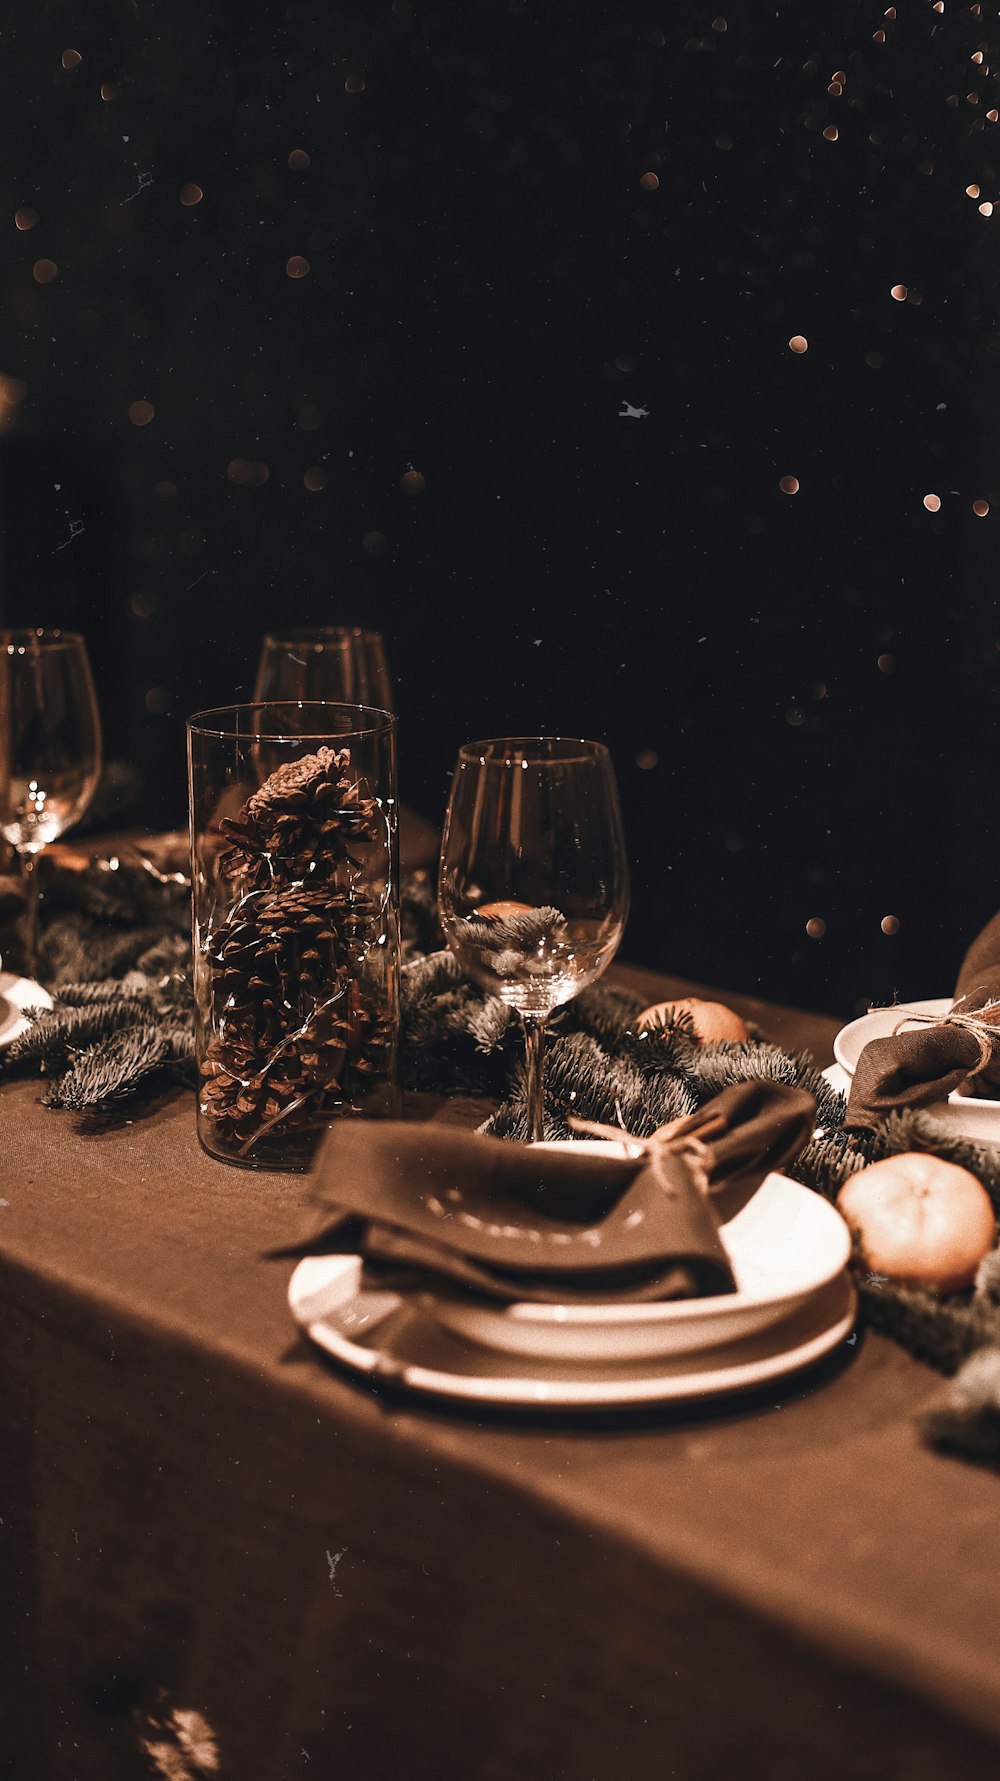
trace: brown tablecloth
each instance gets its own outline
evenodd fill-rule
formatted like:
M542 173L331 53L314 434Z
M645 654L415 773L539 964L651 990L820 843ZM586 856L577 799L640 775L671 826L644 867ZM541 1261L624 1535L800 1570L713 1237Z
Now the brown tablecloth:
M721 1775L924 1781L1000 1774L1000 1715L996 1583L1000 1570L1000 1479L920 1447L911 1416L939 1388L935 1377L883 1339L864 1336L802 1379L721 1404L578 1421L506 1418L390 1400L339 1374L300 1338L284 1304L291 1266L257 1259L296 1228L301 1179L231 1170L199 1152L189 1096L172 1092L149 1117L86 1136L40 1105L37 1083L0 1091L0 1375L4 1394L0 1457L0 1741L9 1776L100 1781L157 1773L269 1781L300 1775L392 1781L717 1781ZM791 1046L811 1042L823 1064L837 1023L728 997ZM140 1745L212 1736L219 1766L155 1767ZM654 999L684 986L626 971Z

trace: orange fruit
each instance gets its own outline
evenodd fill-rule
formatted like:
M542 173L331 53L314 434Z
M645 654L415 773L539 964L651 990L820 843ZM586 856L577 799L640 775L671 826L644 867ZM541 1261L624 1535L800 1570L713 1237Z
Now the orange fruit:
M471 914L489 918L506 919L518 914L532 912L532 906L516 900L499 900L478 906Z
M741 1017L725 1005L695 997L685 997L649 1006L637 1017L636 1026L638 1030L662 1025L678 1014L690 1014L696 1039L701 1043L715 1043L723 1040L745 1042L749 1037L748 1027Z
M982 1257L993 1247L997 1227L992 1204L980 1181L971 1172L941 1158L923 1153L905 1153L884 1159L857 1172L845 1183L836 1200L838 1208L857 1237L862 1257L868 1268L901 1282L949 1292L971 1285Z

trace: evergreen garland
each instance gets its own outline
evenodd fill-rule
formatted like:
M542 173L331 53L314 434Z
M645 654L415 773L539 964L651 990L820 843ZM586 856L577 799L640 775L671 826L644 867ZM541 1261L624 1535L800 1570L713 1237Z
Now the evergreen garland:
M552 1014L546 1044L546 1138L567 1138L570 1113L644 1135L697 1107L732 1083L760 1077L806 1088L818 1100L818 1133L787 1173L832 1202L852 1173L884 1157L908 1151L929 1152L970 1170L980 1179L1000 1216L1000 1148L955 1136L923 1110L895 1113L875 1131L844 1130L845 1099L830 1088L808 1055L787 1053L755 1034L746 1042L697 1043L689 1015L682 1011L641 1032L633 1025L643 1000L628 989L600 982ZM46 1104L89 1116L115 1111L160 1079L195 1080L186 896L179 895L155 924L142 897L131 902L120 878L110 905L107 885L99 882L93 903L76 873L71 907L50 907L43 950L55 1007L35 1013L30 1030L0 1053L0 1070L48 1077ZM401 900L403 935L401 1066L404 1088L492 1097L501 1104L481 1129L495 1136L523 1140L527 1135L523 1043L517 1014L466 979L452 953L442 948L431 883L423 872L404 880ZM947 1396L920 1419L927 1441L1000 1467L1000 1248L986 1257L973 1290L947 1295L900 1285L855 1264L854 1273L866 1322L951 1379Z
M151 1076L168 1072L182 1079L191 1080L194 1054L193 1033L186 1027L147 1021L136 1021L99 1039L73 1060L69 1067L44 1097L48 1105L86 1113L113 1106L117 1101L130 1097Z
M991 1345L980 1348L966 1359L956 1375L944 1400L919 1418L922 1432L930 1444L945 1451L953 1451L1000 1469L1000 1346Z
M181 874L160 872L146 856L134 852L132 859L97 859L85 871L43 860L45 894L40 976L53 998L52 1010L35 1010L29 1030L0 1052L0 1071L31 1073L48 1079L45 1104L85 1115L105 1115L129 1101L155 1077L194 1083L194 1039L191 1001L189 889ZM17 958L17 928L0 935L4 956Z

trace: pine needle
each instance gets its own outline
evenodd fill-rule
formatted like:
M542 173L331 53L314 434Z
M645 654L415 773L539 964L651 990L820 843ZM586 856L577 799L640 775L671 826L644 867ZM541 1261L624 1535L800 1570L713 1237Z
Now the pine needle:
M46 1097L47 1104L77 1112L105 1111L133 1095L146 1079L164 1067L186 1064L193 1053L193 1045L188 1034L161 1025L141 1024L112 1033L80 1054L61 1078L53 1084Z

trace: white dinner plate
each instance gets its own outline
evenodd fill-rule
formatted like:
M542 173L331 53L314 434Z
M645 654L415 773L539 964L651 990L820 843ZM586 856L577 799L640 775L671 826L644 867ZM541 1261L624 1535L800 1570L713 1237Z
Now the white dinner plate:
M672 1356L739 1341L786 1317L807 1299L820 1292L846 1267L851 1251L850 1231L838 1212L822 1197L784 1176L772 1172L743 1209L719 1230L738 1287L735 1293L651 1303L545 1304L522 1302L493 1306L459 1292L429 1291L411 1295L426 1316L464 1339L507 1354L561 1362L620 1362ZM596 1140L566 1142L545 1146L592 1154L624 1149L620 1146Z
M419 1395L519 1409L617 1409L714 1397L751 1389L793 1374L826 1356L850 1337L856 1316L856 1293L845 1271L784 1318L738 1341L707 1350L622 1362L571 1362L524 1356L512 1375L510 1357L463 1339L430 1316L418 1302L361 1287L361 1260L356 1255L305 1258L294 1270L288 1291L292 1313L313 1342L353 1374Z
M23 1010L34 1007L52 1009L52 999L48 992L37 983L7 972L0 972L0 1046L6 1046L29 1029L30 1023Z
M504 1352L562 1360L619 1361L677 1354L736 1341L783 1317L810 1296L820 1291L845 1268L850 1255L850 1232L839 1214L826 1200L784 1176L772 1172L740 1212L719 1231L738 1287L735 1293L651 1303L561 1304L518 1303L494 1307L458 1293L435 1292L424 1295L426 1313L462 1337ZM594 1153L621 1147L595 1141L551 1146Z
M861 1051L871 1040L891 1036L899 1025L906 1020L906 1011L942 1016L954 1006L954 997L907 1000L898 1006L874 1009L845 1026L834 1039L834 1052L839 1068L834 1075L829 1069L823 1072L825 1079L836 1089L848 1093ZM985 1141L1000 1142L1000 1100L969 1096L954 1091L947 1099L928 1104L924 1111L957 1134ZM900 1030L914 1031L927 1022L910 1022Z

